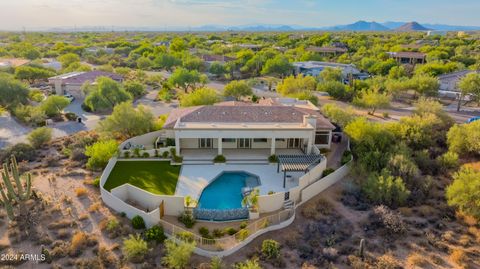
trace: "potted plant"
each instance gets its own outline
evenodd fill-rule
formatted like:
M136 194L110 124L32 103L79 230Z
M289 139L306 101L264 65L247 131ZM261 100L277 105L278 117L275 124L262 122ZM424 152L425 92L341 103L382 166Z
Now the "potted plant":
M243 198L242 203L243 205L248 207L249 211L249 219L258 219L260 214L259 215L258 204L259 189L255 189Z

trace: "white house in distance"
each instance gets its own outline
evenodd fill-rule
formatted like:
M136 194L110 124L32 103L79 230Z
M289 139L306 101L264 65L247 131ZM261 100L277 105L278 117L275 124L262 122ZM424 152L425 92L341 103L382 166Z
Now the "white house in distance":
M294 75L303 74L303 75L318 76L324 69L328 68L341 69L343 74L344 78L348 78L351 75L355 76L357 75L361 75L361 72L352 64L344 64L331 62L309 61L304 62L293 62L294 70Z
M187 160L199 159L206 160L211 160L217 155L224 155L228 160L238 158L258 159L266 160L270 155L291 154L319 154L319 148L330 148L332 132L335 128L318 110L315 106L308 101L273 99L267 99L257 104L240 102L225 102L214 105L174 109L169 115L162 130L128 140L120 145L121 150L127 150L140 145L145 149L157 148L157 143L164 144L165 140L175 141L176 152Z
M459 71L445 74L438 76L438 79L440 83L440 87L439 92L440 96L444 96L452 98L456 98L459 94L460 93L460 89L458 88L458 84L460 80L468 74L473 73L475 72L480 73L480 71L466 70L461 70L463 71Z
M88 81L92 83L96 81L98 77L109 77L114 80L118 82L122 82L123 78L121 75L113 73L101 71L97 71L81 72L73 72L60 75L49 78L49 83L54 89L56 94L59 95L70 94L78 98L83 97L84 93L80 90L83 84Z

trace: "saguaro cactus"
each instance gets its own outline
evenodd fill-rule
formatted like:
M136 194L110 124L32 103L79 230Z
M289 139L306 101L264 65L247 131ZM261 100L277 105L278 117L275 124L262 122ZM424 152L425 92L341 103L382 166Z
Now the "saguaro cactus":
M362 259L363 260L365 256L364 257L365 245L365 239L361 239L360 241L359 248L359 255Z
M10 166L7 162L3 164L3 169L2 174L3 184L1 184L0 192L1 196L1 201L5 208L7 212L8 217L12 220L14 216L13 213L13 208L12 204L14 201L18 202L25 201L29 199L31 195L31 174L27 173L25 176L25 187L23 186L19 172L16 160L13 155L10 160Z

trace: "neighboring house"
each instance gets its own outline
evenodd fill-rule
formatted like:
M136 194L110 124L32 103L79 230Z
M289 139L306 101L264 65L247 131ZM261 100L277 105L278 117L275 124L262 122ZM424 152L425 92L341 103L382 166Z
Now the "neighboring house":
M459 71L445 74L438 76L438 79L440 83L439 93L441 96L452 97L450 98L455 98L459 95L460 91L459 87L458 89L458 84L460 80L468 74L476 72L476 73L480 73L480 71L466 70L461 70L463 71Z
M361 72L352 64L345 64L329 62L308 61L306 62L293 62L294 70L294 75L302 74L305 75L317 76L326 68L330 68L341 69L345 80L351 75L355 76L356 75L361 75Z
M159 41L161 42L157 42L153 44L158 47L163 46L168 47L166 48L170 47L170 43L171 45L170 41Z
M415 52L389 52L390 57L396 60L398 63L403 64L408 64L413 65L418 64L422 64L426 63L426 55L425 53Z
M91 71L89 72L73 72L60 75L49 78L49 83L54 89L56 94L59 95L70 94L78 98L83 97L84 95L81 89L82 85L87 81L93 83L97 80L97 78L102 76L109 77L114 80L118 82L122 82L124 78L120 75L113 73L101 71Z
M58 61L55 59L49 58L45 58L40 61L42 61L41 65L46 68L50 68L56 70L56 71L60 71L62 68L62 64Z
M17 58L4 58L0 59L0 68L14 68L20 66L25 65L31 62L31 61L27 59Z
M312 47L307 48L307 51L318 53L324 56L334 56L346 53L348 50L347 48L343 47L328 46L320 47L316 47L310 46Z
M234 61L236 59L231 57L223 55L215 55L203 54L199 56L205 63L210 64L214 62L218 62L223 63Z
M297 149L309 154L315 152L315 148L330 148L332 132L335 128L317 109L309 109L305 102L300 106L295 106L295 102L288 103L288 101L282 102L272 100L271 104L255 104L239 102L227 102L209 106L202 106L176 109L171 112L164 125L165 137L175 140L176 152L182 155L185 150L214 149L218 155L222 155L224 150L251 149L262 149L274 156L279 149Z
M258 51L262 49L263 46L262 45L254 44L229 44L228 47L239 47L243 49L249 49L254 51Z
M115 51L114 48L102 47L90 47L85 49L85 52L97 55L100 51L104 51L107 54L114 54Z

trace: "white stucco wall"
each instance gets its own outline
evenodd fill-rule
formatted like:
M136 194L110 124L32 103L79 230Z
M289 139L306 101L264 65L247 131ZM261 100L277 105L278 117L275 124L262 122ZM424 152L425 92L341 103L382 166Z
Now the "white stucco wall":
M280 209L283 208L285 193L283 192L279 192L281 193L276 193L269 195L258 196L258 202L259 212L262 213L272 212Z

